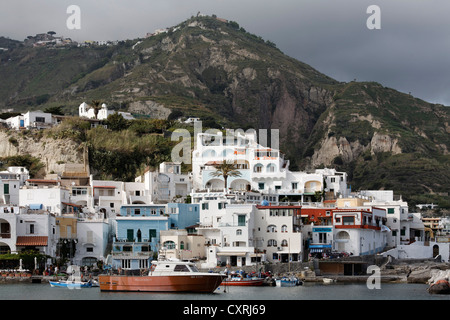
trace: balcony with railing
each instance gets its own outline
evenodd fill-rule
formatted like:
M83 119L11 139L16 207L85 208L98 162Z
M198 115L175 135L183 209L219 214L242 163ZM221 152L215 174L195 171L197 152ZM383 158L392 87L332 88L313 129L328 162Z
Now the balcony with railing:
M128 239L124 240L118 240L114 241L112 251L112 255L115 256L135 257L150 256L154 255L152 249L156 249L154 244L146 239L141 239L143 240L138 242L134 239Z

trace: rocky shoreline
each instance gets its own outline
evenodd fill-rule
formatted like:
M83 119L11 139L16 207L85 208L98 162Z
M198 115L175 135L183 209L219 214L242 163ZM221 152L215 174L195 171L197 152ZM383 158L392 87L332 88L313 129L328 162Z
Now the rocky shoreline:
M380 269L380 279L382 283L421 283L426 284L431 277L433 272L441 270L450 270L450 263L443 262L439 262L432 260L400 260L388 259L376 261L377 259L372 260L365 258L367 265L377 265ZM329 278L337 280L339 282L365 282L372 274L349 275L333 274L322 274L318 268L318 264L311 261L303 263L283 263L262 265L258 266L234 267L228 268L229 271L237 271L242 270L248 273L261 271L264 272L270 271L274 277L280 277L293 275L306 282L323 282L323 278ZM223 271L224 268L218 268L214 272ZM350 261L344 260L348 263Z

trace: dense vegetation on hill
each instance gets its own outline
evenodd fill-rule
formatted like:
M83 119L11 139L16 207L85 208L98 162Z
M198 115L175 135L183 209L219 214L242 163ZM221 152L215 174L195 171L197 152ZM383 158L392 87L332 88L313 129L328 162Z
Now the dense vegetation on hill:
M103 177L129 179L145 166L155 164L169 155L172 142L162 136L155 119L167 119L171 113L173 119L182 116L196 116L202 119L204 127L252 128L280 129L280 147L290 161L292 169L307 169L317 167L336 167L349 173L352 190L365 189L391 189L413 203L437 202L442 206L450 207L448 196L450 177L450 144L449 107L429 103L373 82L357 82L341 83L282 53L274 43L247 32L235 22L225 22L209 17L193 17L151 38L123 41L114 46L73 47L60 49L22 47L15 42L11 49L0 53L0 108L10 108L21 111L61 106L66 115L77 115L79 103L100 99L116 110L127 110L142 119L126 127L121 126L105 134L104 129L88 129L76 133L76 125L71 127L80 142L89 144L91 165ZM171 126L167 122L164 131ZM55 136L65 134L54 132Z

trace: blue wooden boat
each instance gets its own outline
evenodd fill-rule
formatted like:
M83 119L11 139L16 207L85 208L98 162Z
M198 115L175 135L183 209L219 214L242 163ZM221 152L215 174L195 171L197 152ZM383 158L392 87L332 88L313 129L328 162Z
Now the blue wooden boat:
M302 282L298 279L294 277L289 278L285 277L276 280L276 286L281 287L292 287L302 285Z
M51 281L49 281L51 287L60 287L72 289L89 288L94 287L98 287L99 285L97 281L91 279L88 281L83 281L79 266L69 266L68 271L70 275L67 280Z
M74 281L66 280L61 280L59 281L49 281L51 287L62 287L72 289L89 288L93 286L92 283L93 282Z

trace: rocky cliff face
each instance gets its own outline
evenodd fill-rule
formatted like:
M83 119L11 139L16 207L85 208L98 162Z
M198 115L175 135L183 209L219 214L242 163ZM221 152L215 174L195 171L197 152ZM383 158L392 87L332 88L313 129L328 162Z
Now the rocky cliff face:
M9 157L19 155L24 155L28 154L39 159L43 165L36 178L43 178L46 174L53 173L62 173L67 164L83 164L83 148L72 140L68 139L57 139L42 137L42 135L22 134L11 131L0 131L0 155L3 157Z
M328 136L323 138L320 142L319 148L315 150L313 155L311 158L311 166L316 167L321 165L330 166L335 165L335 159L340 158L343 163L349 163L358 159L363 154L368 151L373 155L380 153L388 153L394 155L403 153L399 145L399 139L388 134L383 134L379 132L375 131L372 136L369 143L366 145L361 144L360 140L349 142L346 137L341 137L337 138L334 136Z

